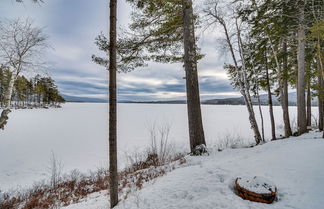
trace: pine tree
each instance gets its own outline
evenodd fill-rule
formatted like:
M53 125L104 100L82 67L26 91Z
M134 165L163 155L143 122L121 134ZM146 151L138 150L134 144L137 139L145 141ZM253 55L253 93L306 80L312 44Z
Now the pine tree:
M117 69L117 29L116 25L117 21L117 0L110 0L110 22L109 27L110 31L109 36L109 81L109 174L110 182L109 186L110 202L110 206L111 208L115 207L118 203L118 184L117 161L117 88L117 81L116 77Z
M187 99L190 146L192 151L197 145L206 144L205 141L201 114L199 88L197 66L197 60L203 57L201 56L195 42L196 40L194 32L194 28L197 23L197 18L192 11L192 2L185 0L167 0L163 1L147 0L128 0L134 8L132 15L132 22L126 34L118 40L117 44L118 60L118 67L120 71L126 72L134 69L138 67L146 66L146 62L150 60L152 61L166 63L183 62L185 67L187 92ZM107 44L107 39L101 35L97 39L97 44L101 50L107 51L110 48ZM93 56L93 60L99 64L107 66L108 60Z

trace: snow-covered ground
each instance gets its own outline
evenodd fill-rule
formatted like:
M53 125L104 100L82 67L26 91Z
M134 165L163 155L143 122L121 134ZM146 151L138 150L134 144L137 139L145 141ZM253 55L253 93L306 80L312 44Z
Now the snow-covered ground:
M55 153L56 157L61 160L64 166L63 173L75 169L85 172L107 166L108 144L107 104L67 103L60 109L15 110L11 113L8 125L4 131L0 131L0 190L6 190L19 186L23 187L32 185L34 181L48 178L51 152ZM162 125L169 124L171 128L170 140L177 145L178 149L188 150L188 138L186 105L150 104L118 104L118 132L119 164L121 169L125 164L125 156L130 155L136 150L140 150L146 148L150 142L149 127L153 124ZM202 109L206 141L209 146L217 143L219 138L230 133L238 135L248 141L253 141L253 135L247 120L248 116L245 106L223 106L203 105ZM270 136L270 127L268 107L263 107L265 120L266 136ZM278 127L282 124L281 107L274 107ZM296 107L290 107L292 121L295 117ZM313 113L317 113L315 107Z
M219 152L216 150L211 150L209 156L193 157L186 157L190 166L177 169L154 181L145 184L143 189L132 193L126 201L121 201L115 209L216 209L220 208L233 209L322 209L324 204L323 192L324 184L324 141L321 137L321 133L311 133L298 137L293 137L288 139L271 142L252 148L230 149ZM274 183L278 189L278 198L273 204L269 204L256 203L244 200L233 193L233 185L235 178L241 176L247 176L252 177L256 176L267 179ZM83 201L77 204L71 205L61 209L108 209L108 196L104 193L97 193L90 196Z

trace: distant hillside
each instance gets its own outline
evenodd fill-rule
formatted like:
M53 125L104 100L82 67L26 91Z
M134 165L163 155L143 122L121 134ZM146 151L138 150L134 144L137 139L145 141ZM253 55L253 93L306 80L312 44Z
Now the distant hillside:
M217 105L245 105L243 97L237 97L235 98L213 99L207 100L202 100L202 104ZM167 101L125 101L121 103L137 103L156 104L186 104L186 100L171 100ZM296 105L296 93L292 92L294 93L289 93L289 105ZM268 95L266 94L262 94L264 95L260 95L260 100L262 105L267 105L268 103ZM274 106L275 105L280 105L280 104L277 98L273 95L272 97ZM258 104L257 98L252 98L253 105L254 104Z
M243 97L236 97L236 98L214 99L206 100L202 100L202 104L215 105L244 105L244 101ZM104 103L108 103L107 99L94 98L73 96L63 95L63 98L68 102L85 102ZM186 100L168 100L166 101L119 101L119 103L130 103L149 104L186 104ZM296 105L296 94L296 92L289 93L289 105L293 106ZM268 96L267 94L264 94L260 95L260 100L262 105L267 105L268 103ZM277 106L280 105L280 104L276 96L272 95L273 103L273 104ZM252 100L253 104L257 105L258 103L257 98L252 98ZM317 99L313 97L312 105L317 105Z
M170 100L166 101L122 101L118 103L136 103L151 104L186 104L186 101L184 100Z
M245 104L244 101L243 97L238 97L240 98L233 98L219 99L215 99L202 101L203 104L209 104L220 105L224 104L235 105L241 105ZM296 92L292 92L288 94L289 100L289 105L291 106L295 106L296 104L297 96ZM260 95L260 101L262 105L267 105L268 103L268 96L267 94L264 94ZM277 106L281 104L280 103L277 98L276 96L272 95L273 105ZM252 103L256 105L258 104L258 99L253 97L252 99ZM312 103L312 105L317 105L317 98L313 98Z
M88 102L93 103L91 102L96 103L107 103L107 100L106 99L94 98L87 97L83 97L71 96L62 94L63 98L67 101L65 102Z
M241 105L245 104L244 101L243 97L239 97L237 98L216 99L208 100L201 102L204 104L216 104L220 105L224 104L233 105ZM260 95L260 101L262 105L264 105L268 104L268 95L266 94L262 94L264 95ZM273 95L272 97L274 106L275 105L280 105L280 104L276 96ZM293 95L289 95L289 97L290 105L294 105L295 103L293 99L290 99L294 96L293 94L295 93L290 93ZM253 97L252 98L252 103L254 104L258 104L258 99Z

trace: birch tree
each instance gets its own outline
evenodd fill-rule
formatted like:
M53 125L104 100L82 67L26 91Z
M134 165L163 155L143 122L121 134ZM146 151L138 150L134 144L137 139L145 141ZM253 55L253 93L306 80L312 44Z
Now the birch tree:
M262 140L257 121L255 115L251 98L251 88L248 77L248 70L246 64L246 54L243 41L242 34L241 22L237 14L232 9L233 14L231 15L227 13L225 8L220 8L218 0L214 0L209 3L204 11L211 24L218 24L222 27L225 37L226 42L234 65L228 65L225 67L229 70L231 78L234 84L239 90L244 99L248 111L249 117L249 121L252 129L254 133L254 137L257 145L262 141ZM233 25L234 28L230 28L229 25ZM230 18L226 21L225 17ZM235 41L233 40L235 37Z
M41 61L44 50L48 47L47 40L47 36L43 34L43 29L36 27L34 27L32 21L29 19L25 20L15 19L13 20L7 20L0 22L0 60L4 66L8 67L11 72L11 76L9 84L7 90L5 94L4 103L4 107L0 117L0 128L3 129L7 123L8 115L11 111L11 101L14 85L17 78L21 73L29 71L42 69L46 66L44 62Z

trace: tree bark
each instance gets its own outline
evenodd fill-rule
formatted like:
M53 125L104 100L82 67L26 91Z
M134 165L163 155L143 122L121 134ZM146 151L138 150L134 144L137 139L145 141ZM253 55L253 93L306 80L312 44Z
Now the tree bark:
M283 68L280 77L279 81L280 83L281 104L281 105L283 112L283 117L285 129L285 137L287 138L291 136L292 134L291 126L290 124L289 107L288 88L288 62L287 47L287 43L285 39L283 42L283 49L284 55L283 64Z
M0 120L0 129L2 129L3 130L5 126L6 125L8 120L8 116L11 111L11 101L14 85L15 82L18 75L19 74L15 71L16 72L12 72L8 88L4 98L4 107L2 113L1 111Z
M276 140L275 122L274 118L273 109L272 95L270 86L269 73L268 67L266 67L266 76L267 86L268 98L269 110L271 123L271 127L272 139L270 140Z
M324 83L323 78L321 74L321 68L319 60L317 58L318 74L318 84L319 88L318 95L318 106L319 116L318 127L320 131L323 131L323 99L323 95Z
M257 87L256 91L257 95L258 105L260 114L261 124L261 125L262 141L265 142L264 127L264 121L263 114L261 106L260 96L259 94L259 90L258 88L260 87Z
M258 126L255 115L252 102L251 103L251 99L250 95L243 91L240 91L243 96L245 102L249 115L249 119L251 127L254 133L254 137L256 142L256 145L261 144L259 143L263 140L262 139Z
M109 59L109 176L110 182L109 186L110 202L110 206L111 208L115 207L118 203L118 184L117 161L117 91L116 93L117 85L116 77L117 67L117 57L116 53L117 49L117 27L116 29L117 19L116 17L117 13L117 0L110 0L110 31L109 38L110 36Z
M321 117L320 121L321 119L322 124L321 124L323 132L322 138L324 138L324 102L324 63L324 59L322 59L322 54L320 42L320 38L318 36L317 45L317 60L319 75L319 80L321 80L320 87L319 95L320 97L319 102L320 102L321 99L321 108L320 112L322 112L322 117L319 115L320 118ZM319 108L320 108L320 104L319 104Z
M298 128L298 133L301 134L305 133L307 130L306 112L305 95L305 79L304 81L305 73L305 45L306 41L305 28L305 13L304 8L305 10L305 4L304 0L300 0L299 3L298 13L299 17L299 26L297 35L298 45L297 55L298 67L297 91L297 106Z
M311 126L311 119L312 115L311 110L311 96L310 83L310 79L308 78L307 94L307 126Z
M190 148L192 152L195 148L195 147L202 144L206 145L203 127L200 102L199 88L197 67L197 63L196 48L194 26L194 21L192 4L192 0L183 0L183 21L184 37L183 35L184 43L184 65L186 76L187 105L188 116L189 130Z

